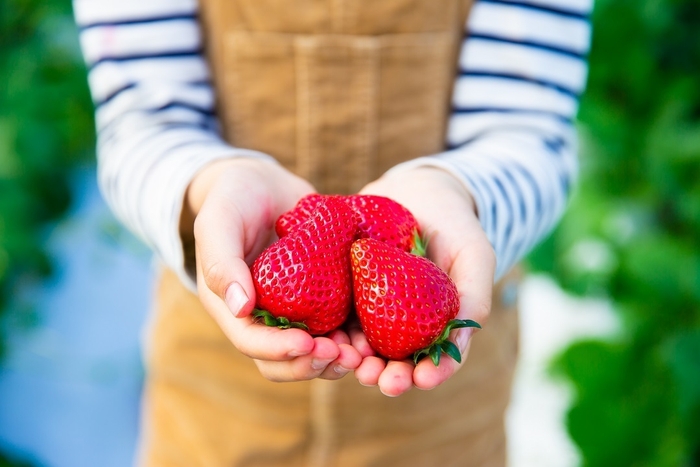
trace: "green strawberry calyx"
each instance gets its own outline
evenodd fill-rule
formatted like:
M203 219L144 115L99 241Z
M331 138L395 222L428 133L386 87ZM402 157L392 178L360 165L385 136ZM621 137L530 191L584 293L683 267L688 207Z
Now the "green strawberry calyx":
M309 331L306 324L299 322L293 322L284 317L276 317L266 310L255 309L252 314L257 321L263 323L267 326L280 328L281 329L297 328Z
M460 364L462 359L461 353L457 346L452 342L448 340L450 332L454 329L469 327L481 329L481 326L476 322L471 320L451 319L442 332L431 345L414 353L413 359L416 364L426 356L430 356L435 366L439 365L442 353L446 354Z
M419 232L418 229L414 229L413 234L413 248L411 249L411 253L417 256L426 257L427 251L428 241L428 237L422 237Z

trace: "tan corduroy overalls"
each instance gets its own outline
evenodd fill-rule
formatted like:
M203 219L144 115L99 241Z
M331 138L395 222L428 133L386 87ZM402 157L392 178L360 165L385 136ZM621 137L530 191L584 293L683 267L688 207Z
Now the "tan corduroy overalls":
M160 279L147 359L148 370L141 461L147 467L292 466L418 466L503 467L505 463L504 413L508 403L517 350L517 319L514 296L515 279L509 276L496 287L492 317L485 329L475 335L467 363L452 379L432 391L413 390L395 399L383 396L377 388L362 387L351 374L339 381L317 380L299 383L271 383L261 377L252 361L238 353L192 294L167 270ZM218 96L219 112L226 137L234 145L266 152L325 192L353 193L397 163L444 150L445 130L459 47L470 3L463 0L202 0L202 18Z

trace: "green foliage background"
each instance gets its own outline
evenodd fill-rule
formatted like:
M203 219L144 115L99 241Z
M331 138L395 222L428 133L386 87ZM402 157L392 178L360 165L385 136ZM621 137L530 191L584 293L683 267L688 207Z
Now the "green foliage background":
M555 234L530 256L535 269L551 272L565 289L578 294L610 297L623 323L623 333L612 340L590 340L574 344L556 360L554 372L574 384L576 399L568 414L568 430L582 452L583 465L592 467L649 466L700 466L700 2L696 0L597 0L593 17L593 39L588 86L579 114L582 171L579 189Z
M52 271L52 264L44 246L44 240L49 230L67 211L71 203L70 178L72 170L79 164L91 164L94 159L94 136L93 111L87 88L85 68L78 48L77 35L69 0L0 0L0 358L4 352L7 333L30 325L35 321L31 300L17 293L25 285L37 283L49 277ZM0 466L27 466L0 454Z
M700 214L700 0L597 0L593 18L594 32L589 83L579 115L582 148L580 185L560 226L529 258L534 269L552 273L566 290L582 295L602 295L612 300L623 322L623 333L612 340L591 340L575 343L556 360L554 371L573 385L577 396L568 416L569 431L582 453L584 466L700 466ZM92 109L68 0L0 0L0 183L0 316L3 332L32 322L31 303L20 302L14 292L23 284L44 280L51 272L51 262L42 244L47 232L70 206L70 173L76 165L92 163L94 143ZM19 465L0 455L0 465Z

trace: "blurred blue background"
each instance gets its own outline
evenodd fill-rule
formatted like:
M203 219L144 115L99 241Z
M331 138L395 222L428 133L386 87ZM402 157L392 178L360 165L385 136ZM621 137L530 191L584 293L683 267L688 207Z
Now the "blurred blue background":
M148 251L134 241L117 243L110 229L117 228L97 192L94 173L90 170L78 170L73 176L70 185L76 199L66 218L47 232L44 247L51 257L54 270L51 278L42 282L18 285L15 289L16 299L31 304L32 324L23 326L6 321L5 354L0 375L0 445L15 457L34 460L37 465L84 467L91 466L117 467L131 465L135 449L139 403L143 371L140 353L140 331L143 325L150 293L151 269Z

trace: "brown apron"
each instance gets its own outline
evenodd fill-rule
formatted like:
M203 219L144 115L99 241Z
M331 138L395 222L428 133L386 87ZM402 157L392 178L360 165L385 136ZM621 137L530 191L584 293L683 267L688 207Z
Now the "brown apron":
M147 377L141 459L144 466L418 466L502 467L506 464L504 420L517 353L516 274L496 285L492 315L487 328L475 335L468 361L452 379L432 391L413 390L395 399L384 396L376 389L361 386L351 374L339 381L316 380L298 383L271 383L260 376L253 362L233 347L194 296L168 271L164 271L159 283L147 357ZM469 0L201 0L207 48L212 64L224 133L232 145L266 152L325 192L353 193L397 163L444 150L446 122L458 51L470 4Z

